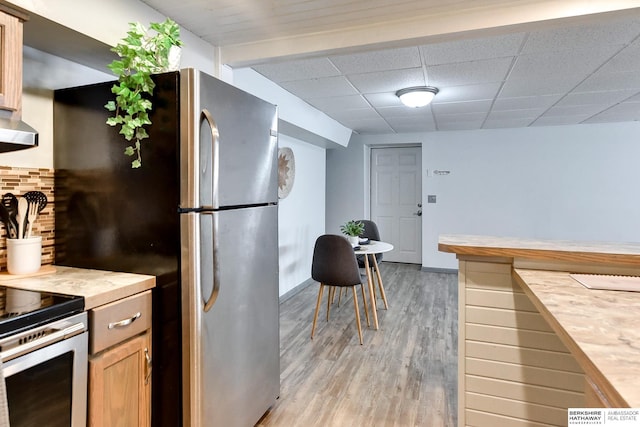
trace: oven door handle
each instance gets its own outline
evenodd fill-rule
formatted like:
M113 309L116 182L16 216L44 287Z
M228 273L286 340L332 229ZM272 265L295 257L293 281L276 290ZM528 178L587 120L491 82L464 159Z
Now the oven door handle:
M5 351L0 352L0 358L3 363L23 355L63 340L67 339L84 332L86 330L86 326L84 323L80 322L63 329L58 330L42 337L18 346L10 348Z

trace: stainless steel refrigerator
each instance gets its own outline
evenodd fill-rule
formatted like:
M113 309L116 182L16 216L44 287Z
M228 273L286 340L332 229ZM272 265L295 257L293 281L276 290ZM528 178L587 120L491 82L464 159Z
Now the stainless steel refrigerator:
M153 347L152 426L253 426L275 401L279 393L278 250L277 225L277 111L276 107L198 70L184 70L156 75L149 138L142 143L142 168L132 170L129 158L123 154L125 142L115 129L104 124L109 114L103 107L112 96L109 83L57 90L54 95L54 148L56 232L56 264L156 275L156 287L153 292Z

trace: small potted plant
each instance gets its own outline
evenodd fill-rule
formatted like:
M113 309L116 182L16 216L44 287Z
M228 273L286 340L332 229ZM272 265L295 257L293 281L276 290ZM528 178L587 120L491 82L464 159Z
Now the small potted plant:
M153 108L150 100L155 84L151 78L152 73L162 72L177 69L176 55L179 61L179 47L183 45L179 37L180 28L176 22L168 18L163 23L151 23L149 29L155 31L156 35L151 35L144 26L137 22L130 23L130 28L126 36L111 50L119 56L120 60L115 60L107 66L118 78L118 82L110 89L115 96L115 100L108 101L104 108L114 113L106 122L109 126L120 126L120 132L129 144L124 152L127 156L136 156L132 162L132 168L138 168L142 165L141 150L141 141L149 136L145 127L151 124L148 113Z
M340 226L341 232L345 234L347 238L352 245L353 246L357 246L359 243L359 237L364 231L364 224L360 221L351 220Z

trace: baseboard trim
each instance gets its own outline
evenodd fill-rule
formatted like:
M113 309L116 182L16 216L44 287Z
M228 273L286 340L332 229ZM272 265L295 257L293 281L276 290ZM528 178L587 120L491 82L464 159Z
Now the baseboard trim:
M423 266L420 271L434 273L455 274L458 274L458 269L439 268L431 267L426 267Z
M318 282L310 278L303 282L288 291L284 294L279 297L279 303L282 303L291 298L303 290L307 287Z

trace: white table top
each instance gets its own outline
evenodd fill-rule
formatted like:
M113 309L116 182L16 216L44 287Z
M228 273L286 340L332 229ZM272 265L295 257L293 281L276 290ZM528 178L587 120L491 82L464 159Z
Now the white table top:
M394 249L393 245L386 242L370 240L369 244L361 245L359 250L353 251L357 255L370 254L374 254L388 252Z

